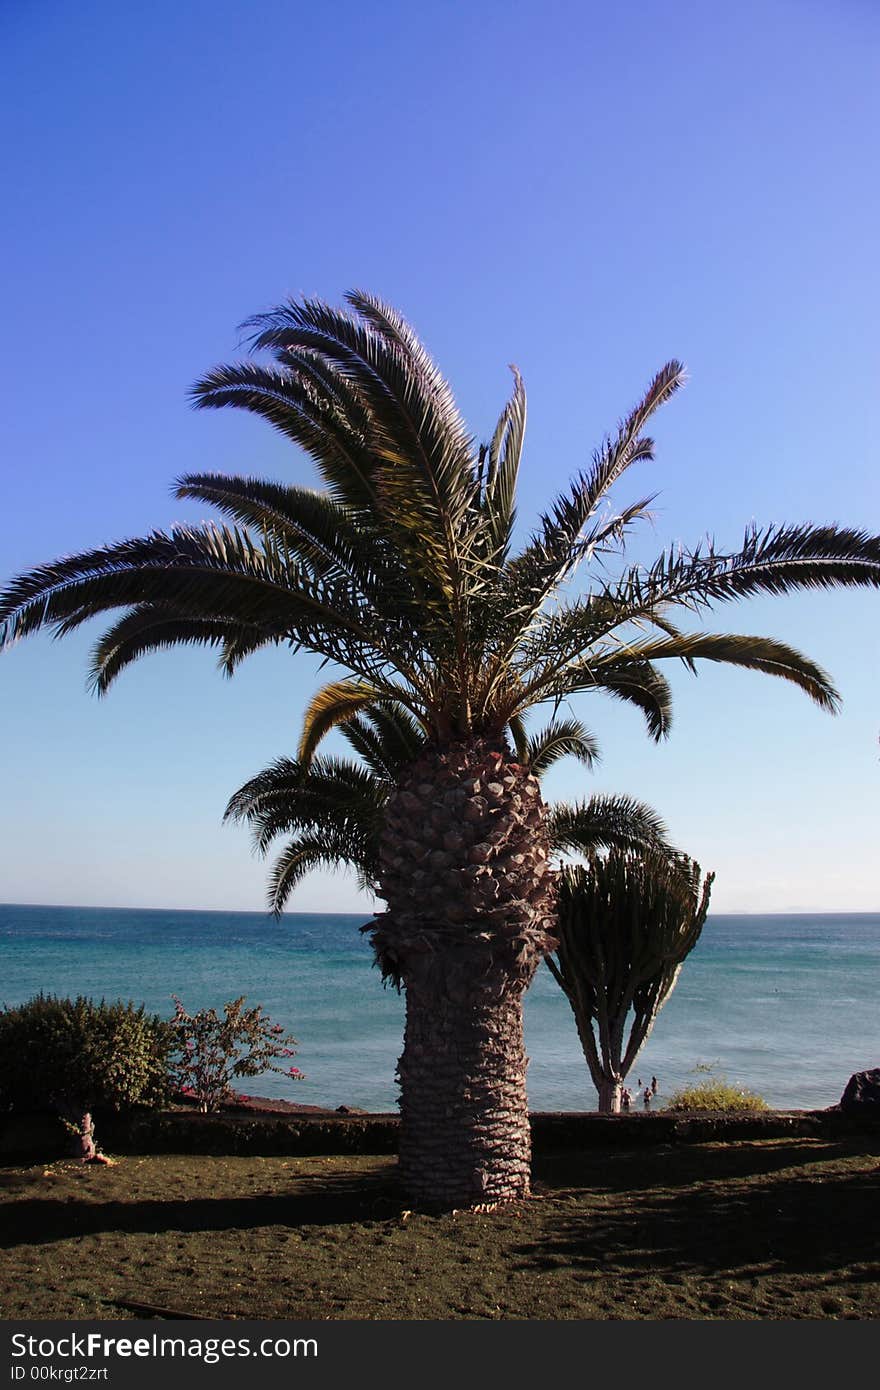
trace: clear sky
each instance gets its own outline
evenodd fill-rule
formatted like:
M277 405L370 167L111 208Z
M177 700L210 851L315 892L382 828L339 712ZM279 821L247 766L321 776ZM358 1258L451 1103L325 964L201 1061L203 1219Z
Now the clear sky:
M670 356L686 360L690 384L656 419L657 460L619 488L620 501L659 489L655 521L632 549L646 561L671 541L739 546L747 522L836 521L880 532L877 425L879 12L871 0L741 0L741 4L492 0L314 4L298 0L158 0L138 6L103 0L3 0L0 9L3 313L1 579L62 554L210 513L170 497L178 473L216 468L312 482L312 464L261 422L237 412L193 413L185 391L206 368L236 355L239 322L293 292L337 300L352 285L375 291L409 317L451 381L475 434L487 436L509 391L508 362L523 370L530 401L519 513L525 527L564 486ZM0 658L3 753L0 901L260 909L266 874L243 829L219 824L229 794L273 757L293 751L316 663L278 651L256 657L227 683L206 651L147 657L101 701L85 692L86 657L98 628L60 643L31 639ZM547 781L553 797L625 790L654 804L680 846L716 872L715 911L877 910L880 593L838 593L727 605L711 626L781 636L829 669L844 699L840 716L823 714L792 686L754 674L669 669L676 697L676 725L664 746L652 746L636 713L595 696L575 706L603 746L598 773L560 768ZM343 911L361 907L352 878L315 876L294 896L293 909Z

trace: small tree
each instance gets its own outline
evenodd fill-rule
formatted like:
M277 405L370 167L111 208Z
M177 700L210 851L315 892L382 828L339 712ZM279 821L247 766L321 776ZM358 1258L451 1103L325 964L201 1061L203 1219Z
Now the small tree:
M175 1016L172 1023L176 1038L173 1075L182 1092L196 1101L201 1112L208 1113L237 1098L232 1083L234 1078L258 1076L270 1070L294 1080L304 1079L298 1067L278 1065L279 1060L293 1058L295 1039L285 1033L281 1024L272 1024L259 1005L246 1010L244 995L225 1004L223 1018L212 1008L189 1014L177 996L172 996L175 1006Z
M599 1094L600 1112L619 1113L624 1080L636 1060L678 978L684 960L696 944L706 918L714 874L708 874L701 885L701 867L683 855L668 855L611 850L606 855L590 854L586 865L566 865L560 872L558 948L546 961L570 1002L589 1071Z
M0 1010L0 1107L22 1110L48 1109L59 1115L74 1137L74 1150L84 1159L96 1158L92 1112L99 1108L119 1113L136 1106L160 1106L168 1096L168 1061L173 1039L169 1025L131 1002L99 1003L81 996L73 1000L40 993L22 1006Z

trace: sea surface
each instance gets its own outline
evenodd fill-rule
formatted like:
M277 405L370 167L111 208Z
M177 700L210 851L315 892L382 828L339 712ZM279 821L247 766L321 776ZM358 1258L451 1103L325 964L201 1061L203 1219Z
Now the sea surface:
M176 993L191 1012L244 995L296 1036L299 1044L296 1062L307 1075L299 1084L270 1073L242 1084L253 1093L333 1108L343 1104L371 1111L394 1111L398 1094L394 1075L402 1041L404 1001L393 989L383 987L358 915L287 914L279 924L265 914L0 905L0 1006L20 1004L38 992L129 1000L170 1018ZM694 1082L700 1064L762 1095L775 1108L821 1108L837 1102L851 1073L880 1065L880 914L711 916L630 1077L629 1084L659 1078L658 1105L677 1088ZM568 1002L544 966L525 998L529 1104L533 1110L594 1110L597 1098L584 1062Z

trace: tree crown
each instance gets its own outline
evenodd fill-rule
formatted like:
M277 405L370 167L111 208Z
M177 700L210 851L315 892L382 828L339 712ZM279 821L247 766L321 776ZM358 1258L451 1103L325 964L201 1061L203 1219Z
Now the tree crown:
M101 693L127 665L149 651L180 644L213 645L227 674L253 650L281 642L319 654L344 672L317 693L307 714L304 748L314 747L326 730L379 702L397 702L431 740L500 735L530 707L599 689L640 708L655 739L670 728L670 691L658 664L675 656L693 670L704 659L781 675L829 710L838 698L825 672L783 642L761 637L681 631L671 617L678 608L698 612L749 594L812 587L880 584L880 540L857 530L810 525L749 529L738 552L669 550L651 566L624 566L616 580L597 575L579 596L565 600L560 594L581 563L622 550L627 531L648 510L650 496L608 512L606 494L631 466L655 456L648 421L682 384L683 367L672 360L657 373L641 400L596 450L591 463L547 509L524 546L514 552L515 497L526 423L525 386L514 368L514 389L488 442L477 446L462 421L448 385L405 319L371 295L355 290L342 310L316 300L290 301L249 321L255 358L213 369L192 390L199 408L238 407L258 414L312 455L324 484L323 492L241 476L190 475L178 481L177 496L212 502L225 523L175 527L38 567L12 582L0 599L0 640L6 644L46 626L61 636L98 614L123 610L95 648L91 678Z

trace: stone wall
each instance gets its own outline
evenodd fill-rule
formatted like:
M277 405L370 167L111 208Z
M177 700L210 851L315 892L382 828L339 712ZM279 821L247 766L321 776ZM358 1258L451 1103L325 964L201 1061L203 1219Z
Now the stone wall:
M99 1145L110 1154L176 1152L203 1154L305 1155L357 1153L395 1154L399 1122L397 1115L314 1115L235 1114L203 1115L193 1112L168 1111L120 1117L95 1117ZM858 1134L880 1135L880 1118L866 1114L852 1114L835 1107L818 1111L776 1111L734 1116L705 1112L686 1114L661 1112L613 1116L590 1113L533 1113L531 1120L534 1152L587 1147L637 1147L667 1144L753 1140L799 1136L829 1139ZM0 1120L0 1162L40 1161L66 1155L70 1143L59 1121L47 1115L19 1116L9 1114Z

